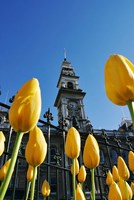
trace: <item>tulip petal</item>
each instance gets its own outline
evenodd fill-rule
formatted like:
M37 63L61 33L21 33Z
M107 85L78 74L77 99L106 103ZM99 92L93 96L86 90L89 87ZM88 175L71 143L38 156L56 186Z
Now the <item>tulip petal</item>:
M99 146L97 142L97 141L93 135L89 134L86 140L84 148L83 156L83 160L84 164L87 168L92 169L96 168L99 164L100 160L99 150Z
M47 150L47 144L44 136L42 131L36 126L31 132L30 130L29 140L26 146L25 156L27 161L31 166L35 167L40 165L44 160L46 156Z
M124 56L120 55L116 54L118 55L111 55L109 59L107 61L105 65L105 85L106 93L108 97L114 104L121 105L126 105L127 101L131 100L132 102L134 99L134 67L132 63L126 58Z
M113 181L113 182L110 186L109 192L108 195L108 200L122 200L122 196L119 188L117 184Z
M133 174L134 172L134 152L130 151L129 150L128 158L128 162L129 168L132 172Z
M124 160L120 155L118 158L118 163L117 163L119 175L123 180L128 180L130 176L130 173L126 164Z
M120 178L119 175L117 167L114 165L112 169L113 180L116 182L118 182Z
M79 200L86 200L83 192L80 184L77 184L76 191L76 199Z
M130 186L127 182L122 179L120 179L118 183L118 185L120 189L122 195L122 199L125 200L131 200L132 198L132 194L133 196L132 191L132 190Z
M80 168L78 176L78 180L81 184L82 183L85 181L87 173L86 172L85 166L83 164Z
M23 85L20 89L16 95L11 107L9 111L9 120L11 125L17 133L18 132L27 132L33 129L37 123L40 115L41 109L41 94L39 86L39 83L37 79L33 78L34 79L30 80Z
M5 140L6 140L4 135L2 131L0 131L0 156L3 154L5 146Z
M44 181L42 185L42 189L41 192L42 190L42 195L45 197L49 196L51 191L49 183L45 180Z
M110 171L110 169L107 174L106 180L106 184L110 186L113 182L113 177Z
M68 157L72 159L74 158L78 158L78 157L80 153L80 151L81 141L79 132L73 127L71 127L68 131L65 144L65 152Z

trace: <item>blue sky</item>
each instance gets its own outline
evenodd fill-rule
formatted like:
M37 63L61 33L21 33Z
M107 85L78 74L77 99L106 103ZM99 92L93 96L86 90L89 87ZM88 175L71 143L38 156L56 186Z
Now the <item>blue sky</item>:
M1 76L0 81L0 85L2 93L0 97L0 101L9 104L8 99L14 95L23 84L25 82L35 76L39 80L42 94L42 111L41 118L49 106L54 117L54 124L57 125L57 110L54 106L54 102L58 91L56 87L58 80L64 55L64 47L67 51L67 58L72 64L75 70L76 75L80 76L79 85L81 89L87 93L84 100L86 116L90 119L94 128L117 129L123 117L130 118L129 112L127 107L116 106L106 97L104 83L104 66L106 61L110 55L115 53L124 55L134 63L134 0L114 0L110 1L106 0L40 0L8 0L4 1L0 0L0 72Z

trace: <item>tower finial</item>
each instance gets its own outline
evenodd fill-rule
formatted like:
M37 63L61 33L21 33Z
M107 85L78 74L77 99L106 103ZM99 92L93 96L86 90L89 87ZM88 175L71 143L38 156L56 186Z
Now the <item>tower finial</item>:
M66 49L64 47L64 61L66 61Z

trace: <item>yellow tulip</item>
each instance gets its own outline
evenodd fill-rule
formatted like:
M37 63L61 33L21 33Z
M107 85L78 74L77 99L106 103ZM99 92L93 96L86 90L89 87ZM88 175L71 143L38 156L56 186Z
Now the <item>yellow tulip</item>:
M118 156L118 164L117 162L119 175L123 180L128 180L130 176L130 173L126 164L124 160L121 156Z
M78 180L81 184L82 183L85 181L87 173L86 172L85 166L83 164L80 168L78 175Z
M82 190L80 183L78 185L77 183L76 192L76 200L86 200L86 199Z
M72 163L71 170L72 175L76 175L75 176L79 173L79 163L77 158L74 158L75 172L74 171L73 165Z
M132 172L134 175L134 152L130 151L129 150L128 158L128 162L129 168Z
M92 169L96 168L99 164L100 160L99 147L98 143L97 142L97 141L93 135L89 134L86 140L84 148L83 156L83 160L84 164L87 168Z
M7 173L10 163L11 159L10 159L7 161L6 162L2 167L0 170L0 181L3 181Z
M106 184L110 186L113 182L113 177L110 171L110 169L107 174L106 180Z
M72 159L74 158L78 158L79 154L80 154L81 142L80 135L78 131L73 127L71 127L68 131L65 144L65 152L68 157Z
M127 182L122 179L120 179L118 183L118 185L120 189L122 196L122 200L131 200L132 198L132 194L133 196L132 191L132 190L130 186Z
M28 182L31 182L33 178L33 174L34 170L33 166L29 165L28 167L27 174L27 178Z
M44 160L46 156L47 150L47 144L44 136L42 131L37 126L32 130L30 131L29 138L28 142L26 146L25 156L28 163L29 164L34 167L39 166Z
M34 128L38 121L40 116L41 108L41 95L39 85L39 83L37 79L33 78L34 79L30 80L23 85L20 89L16 95L11 107L9 111L9 120L11 125L17 133L18 132L28 132Z
M133 65L128 59L121 55L115 54L116 55L111 55L109 59L107 61L105 65L105 87L107 96L114 104L121 105L121 106L126 105L127 101L132 100L130 101L134 101L134 67Z
M42 185L42 191L41 189L43 197L45 197L49 196L51 191L49 183L45 180L44 181Z
M134 197L134 182L131 182L131 189Z
M2 131L0 131L0 156L3 154L5 146L5 140L6 140L4 135Z
M113 181L111 185L110 186L108 196L108 200L122 200L122 197L121 192L117 184Z
M112 169L113 180L116 182L118 182L120 178L119 175L117 167L114 165Z

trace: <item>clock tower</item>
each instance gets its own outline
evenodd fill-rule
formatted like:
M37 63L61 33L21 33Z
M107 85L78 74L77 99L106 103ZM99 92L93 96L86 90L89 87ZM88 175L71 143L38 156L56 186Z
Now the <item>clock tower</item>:
M76 76L73 68L70 62L66 60L66 57L62 63L60 75L57 85L58 89L59 89L58 92L55 102L54 106L57 107L58 111L58 122L65 120L67 124L67 128L69 128L73 126L78 129L82 134L83 131L83 133L91 130L92 126L89 120L86 118L84 108L83 100L86 93L82 91L79 87L78 80L79 80L79 76Z

